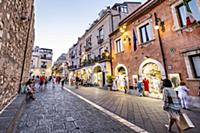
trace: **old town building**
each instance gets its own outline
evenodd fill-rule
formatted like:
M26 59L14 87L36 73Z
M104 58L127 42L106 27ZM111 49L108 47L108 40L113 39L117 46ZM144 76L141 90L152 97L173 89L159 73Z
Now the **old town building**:
M67 78L68 76L68 71L67 66L68 68L67 57L68 55L66 53L62 53L54 63L53 67L52 68L52 75L54 76L58 76Z
M85 84L89 84L96 85L100 87L104 87L106 84L107 76L112 74L111 73L111 64L110 51L111 53L109 34L116 29L120 21L121 20L127 16L137 8L141 3L139 2L126 2L122 3L117 3L112 7L106 7L108 8L102 10L99 14L99 18L94 21L93 22L90 26L90 28L86 30L83 36L79 38L75 48L74 45L69 51L71 58L73 57L73 61L70 68L72 67L73 69L70 74L70 77L77 76L83 80Z
M200 38L200 2L197 0L191 0L187 2L193 14L196 21L190 25L186 25L186 10L182 0L149 0L119 23L119 28L110 35L112 43L113 72L116 77L124 78L125 77L130 88L135 87L137 80L143 80L145 77L148 81L147 83L149 86L149 96L157 97L161 97L161 79L168 78L173 82L173 86L176 87L179 85L180 81L184 81L190 89L190 95L195 96L199 95L200 83Z
M7 0L0 0L0 110L16 95L19 89L20 84L28 80L29 75L29 71L31 60L32 49L34 41L34 11L33 0L23 0L19 1Z
M32 51L32 58L31 73L32 77L33 75L35 76L39 76L43 75L47 76L51 76L52 59L53 54L53 50L51 49L44 48L40 48L37 46L36 45Z

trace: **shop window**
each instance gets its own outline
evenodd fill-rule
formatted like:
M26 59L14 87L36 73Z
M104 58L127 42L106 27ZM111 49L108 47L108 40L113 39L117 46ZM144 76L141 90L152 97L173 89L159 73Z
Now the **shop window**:
M140 39L141 43L144 43L152 40L152 30L150 24L151 23L147 23L139 27Z
M186 9L185 4L184 6L182 2L181 4L176 7L178 17L181 28L182 27L186 26ZM197 5L196 4L195 0L188 0L188 4L190 9L191 10L193 15L196 20L196 21L200 21L200 13Z
M191 62L194 73L195 78L200 78L200 53L199 55L195 55L191 56L190 57Z
M117 39L115 42L115 53L119 53L123 51L123 47L121 39Z

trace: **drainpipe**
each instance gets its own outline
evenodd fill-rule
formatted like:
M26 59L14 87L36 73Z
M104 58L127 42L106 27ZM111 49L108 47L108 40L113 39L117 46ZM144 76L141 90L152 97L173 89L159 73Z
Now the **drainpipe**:
M111 62L110 60L111 68L111 75L113 75L113 70L112 57L112 39L110 37L110 43L109 41L110 45L110 52ZM111 13L111 27L113 29L111 29L113 33L114 29L114 25L113 16Z
M20 81L19 86L18 93L20 93L21 86L23 77L24 69L26 58L27 50L29 41L29 37L31 29L33 15L34 5L34 0L33 1L31 7L31 14L30 19L27 20L31 22L29 22L29 27L28 28L26 40L25 49L23 57L22 67L21 72Z
M115 17L119 17L120 21L121 19L121 14L120 13L113 15L112 16L112 12L110 12L111 14L111 29L112 31L111 32L115 31L114 30L114 22L113 18ZM111 75L113 75L113 71L112 67L113 69L112 58L112 40L110 37L110 50L111 62L110 60L111 66Z
M168 76L166 64L165 54L164 53L163 46L160 34L160 30L158 29L157 31L159 42L161 53L163 63L164 69L166 76L167 79L168 77ZM154 13L155 21L157 21L158 17L157 19L157 15L158 14Z

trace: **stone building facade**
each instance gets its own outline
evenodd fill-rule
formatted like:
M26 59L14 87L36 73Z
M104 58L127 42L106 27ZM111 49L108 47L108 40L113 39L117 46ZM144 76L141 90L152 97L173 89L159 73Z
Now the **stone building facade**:
M135 87L135 81L138 80L148 79L152 95L156 97L160 97L161 95L159 83L161 80L167 77L173 82L173 86L175 87L182 81L186 82L187 85L190 89L190 96L198 96L200 87L200 80L199 76L200 68L199 69L200 63L199 49L200 43L200 6L198 0L191 0L189 4L191 9L195 15L196 22L189 26L186 26L186 24L184 16L185 12L183 2L182 0L150 0L145 3L141 6L134 12L126 18L120 22L119 28L114 32L110 35L112 42L112 46L113 52L112 56L113 60L113 69L115 77L121 75L126 77L130 88ZM137 49L134 51L134 42L136 42ZM157 23L159 25L159 29L154 29ZM161 48L164 52L162 54Z
M32 55L31 72L31 76L39 76L43 75L47 76L51 76L52 72L51 70L52 64L53 50L51 49L44 48L40 48L37 46L36 45L32 51Z
M142 3L138 2L126 2L122 3L117 3L115 4L111 7L107 7L101 11L100 10L99 16L90 26L85 32L78 40L77 44L72 47L69 51L71 58L74 62L70 68L73 68L71 72L69 77L73 77L77 76L83 80L86 84L91 84L96 85L102 88L103 87L107 85L107 76L111 75L111 61L110 54L111 50L110 45L110 40L109 35L112 31L116 29L120 21L127 16L136 9L138 8L138 6Z
M18 92L20 81L24 82L28 79L31 60L32 48L34 41L34 11L33 0L23 0L19 1L7 0L0 0L0 111ZM24 64L23 78L21 78L21 74L23 65ZM24 55L26 55L26 58L24 58ZM25 53L25 49L27 49L26 51Z

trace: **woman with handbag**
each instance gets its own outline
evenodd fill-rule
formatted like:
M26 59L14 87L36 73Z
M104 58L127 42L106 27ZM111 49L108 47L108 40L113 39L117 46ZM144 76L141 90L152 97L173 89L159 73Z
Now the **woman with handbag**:
M163 93L164 107L162 108L166 111L167 111L169 118L169 125L167 125L168 127L168 131L171 131L172 125L175 123L178 129L179 133L183 133L183 131L180 126L180 116L181 112L180 111L181 109L180 100L177 95L176 91L172 88L172 84L170 80L169 79L165 79L164 81L163 79L163 88L164 86Z

